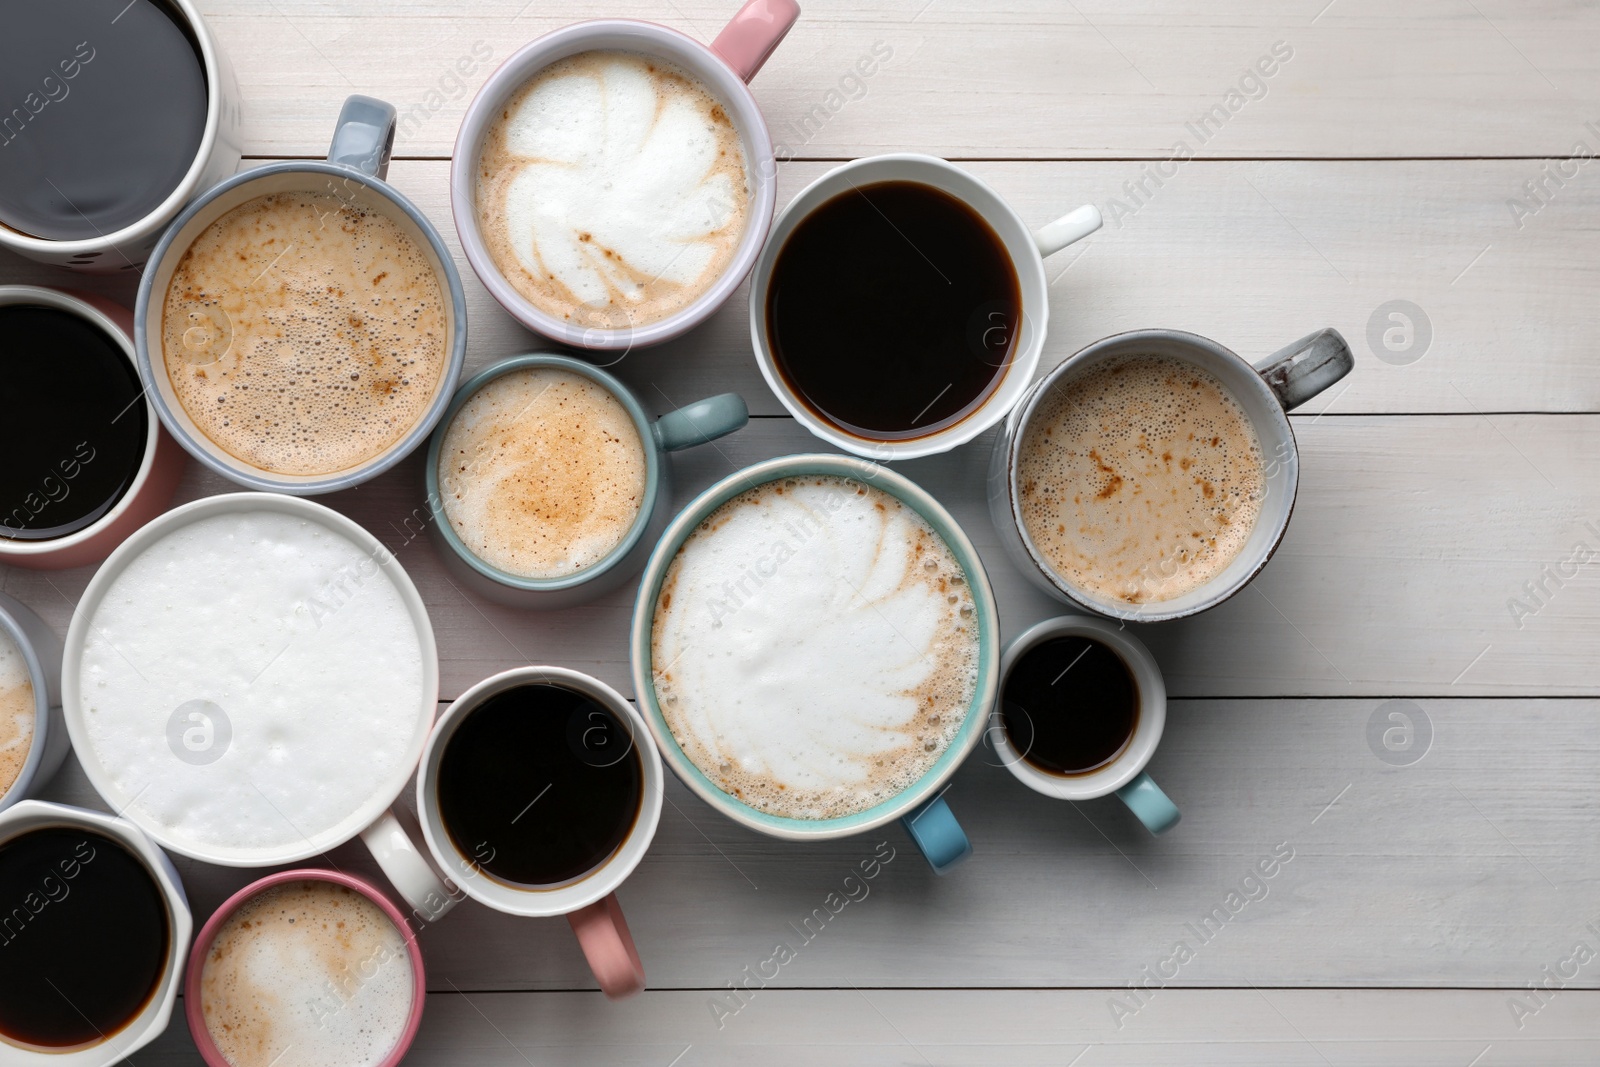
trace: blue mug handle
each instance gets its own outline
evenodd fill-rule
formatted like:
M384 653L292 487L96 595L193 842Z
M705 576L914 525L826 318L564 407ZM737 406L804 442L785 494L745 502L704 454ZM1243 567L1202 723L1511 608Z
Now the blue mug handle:
M901 819L903 825L936 874L942 875L971 855L972 847L945 799L941 794Z
M1153 835L1163 834L1177 825L1181 818L1181 814L1177 807L1146 772L1141 772L1137 777L1116 791L1117 795Z
M748 410L742 397L735 393L725 393L694 402L664 415L654 423L653 433L662 451L673 452L708 442L743 428L748 423Z

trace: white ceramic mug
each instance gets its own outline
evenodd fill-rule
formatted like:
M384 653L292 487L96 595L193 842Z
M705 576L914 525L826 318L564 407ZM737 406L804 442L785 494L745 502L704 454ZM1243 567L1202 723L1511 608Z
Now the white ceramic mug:
M917 154L891 154L858 159L838 167L817 179L796 195L773 224L770 237L755 265L749 303L752 340L758 365L768 385L790 414L815 436L843 450L883 462L943 453L972 439L999 422L1026 393L1038 365L1048 322L1048 287L1043 260L1102 227L1102 219L1096 207L1087 204L1037 230L1030 228L990 186L965 170L937 157ZM1021 319L1000 384L982 405L958 422L923 436L885 440L852 435L820 417L795 395L777 368L768 335L766 309L772 272L785 241L800 223L821 205L841 194L868 184L889 181L913 182L932 186L960 200L986 221L1001 240L1016 272L1021 300ZM840 285L850 284L848 276L841 276Z
M62 651L61 641L39 616L13 597L0 592L0 640L9 639L17 648L26 667L34 699L34 717L28 751L17 777L6 787L0 784L0 812L31 794L32 790L48 782L64 761L70 744L62 714L60 686Z

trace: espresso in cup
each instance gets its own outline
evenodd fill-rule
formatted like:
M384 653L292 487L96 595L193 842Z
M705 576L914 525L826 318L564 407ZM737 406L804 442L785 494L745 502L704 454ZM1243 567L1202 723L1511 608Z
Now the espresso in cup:
M1138 727L1141 696L1133 673L1117 651L1089 637L1074 635L1051 638L1028 649L1011 667L1004 685L999 717L1013 747L1027 763L1047 774L1069 776L1087 774L1107 766L1124 754Z
M534 74L501 108L486 130L478 158L475 198L478 228L495 268L532 307L563 322L606 330L649 325L689 307L726 272L739 247L751 213L751 183L743 146L728 109L704 83L683 68L656 56L596 49L560 59Z
M8 792L21 774L28 757L34 736L37 704L29 667L20 647L4 630L0 630L0 798Z
M970 581L949 545L916 510L881 489L838 475L806 475L770 480L726 501L686 538L665 572L653 609L650 652L656 703L677 745L716 788L761 812L794 819L824 820L853 814L890 800L923 779L959 734L977 690L980 661L979 629Z

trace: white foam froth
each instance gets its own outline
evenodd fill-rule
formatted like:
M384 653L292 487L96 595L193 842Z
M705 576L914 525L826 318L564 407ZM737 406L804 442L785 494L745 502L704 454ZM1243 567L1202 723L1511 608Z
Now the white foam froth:
M0 796L4 795L20 774L31 748L36 710L35 694L27 664L20 648L7 633L0 631Z
M143 550L113 581L90 619L78 678L91 753L132 807L182 841L206 848L276 848L315 840L350 816L399 770L420 728L424 678L421 640L404 602L378 563L348 538L315 522L274 512L258 511L208 517L186 524ZM174 714L190 701L210 701L226 716L227 727L194 716L205 711Z
M827 475L770 482L734 498L717 510L686 540L664 578L654 615L651 662L658 703L680 747L718 788L763 811L793 818L820 819L846 815L887 801L920 779L956 737L977 689L978 628L970 585L949 547L915 511L878 489Z

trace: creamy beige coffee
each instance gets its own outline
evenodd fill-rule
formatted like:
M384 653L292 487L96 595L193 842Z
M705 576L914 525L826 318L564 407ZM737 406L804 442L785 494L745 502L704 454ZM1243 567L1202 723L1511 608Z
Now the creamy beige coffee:
M1054 385L1036 409L1016 453L1022 522L1031 543L1057 574L1093 598L1126 606L1170 600L1202 586L1226 569L1247 542L1259 516L1265 489L1265 467L1259 439L1247 414L1220 379L1191 363L1157 354L1110 358Z
M201 1011L208 1035L232 1067L370 1067L383 1061L402 1039L410 1019L415 977L404 934L383 910L364 895L340 884L308 879L271 886L249 899L219 928L206 953L200 979Z
M653 613L651 660L657 703L678 745L716 787L760 811L800 820L846 816L889 800L920 780L958 736L976 691L980 651L974 596L963 569L947 544L916 511L882 490L832 475L782 479L752 488L719 507L686 539L665 574Z
M8 634L0 630L0 796L4 796L20 775L31 748L37 711L34 691L29 670L20 648Z
M544 313L586 328L617 329L658 322L690 305L722 275L737 250L748 220L751 184L741 141L727 111L704 84L680 68L656 58L619 51L589 51L562 59L538 72L510 98L487 131L477 163L476 203L479 229L495 266L519 294Z
M637 519L644 500L648 468L645 449L630 413L611 392L585 376L557 368L530 368L501 375L472 396L451 420L440 450L438 475L443 507L452 528L471 552L492 566L516 576L544 579L570 575L603 559L621 543Z
M288 192L256 197L218 218L187 248L173 274L164 298L161 334L164 365L179 403L200 432L229 454L261 470L282 475L327 475L352 468L386 451L424 418L449 362L448 295L427 254L404 225L382 211L330 193Z

